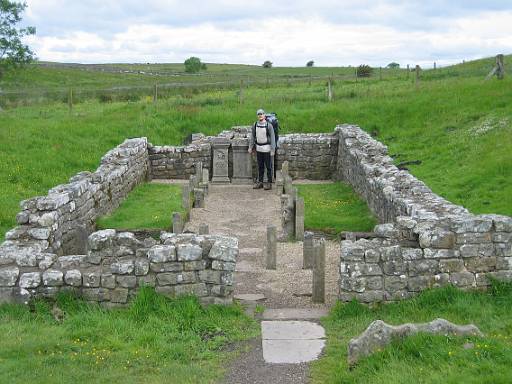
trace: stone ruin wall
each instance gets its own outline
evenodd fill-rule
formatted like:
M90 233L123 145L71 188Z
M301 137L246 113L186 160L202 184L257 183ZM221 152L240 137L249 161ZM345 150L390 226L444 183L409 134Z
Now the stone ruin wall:
M234 238L204 235L162 233L159 242L150 237L140 241L130 232L119 232L109 229L92 233L88 239L88 252L84 255L76 255L58 256L54 254L34 254L17 260L0 268L0 301L12 301L26 303L33 296L54 296L57 292L66 290L76 292L89 301L99 302L108 306L125 304L135 295L138 288L144 286L152 286L158 292L167 296L190 294L197 295L204 304L223 304L231 302L230 297L232 291L233 273L238 252L238 241Z
M211 170L214 138L198 134L192 136L192 142L184 146L152 146L145 138L128 140L106 154L95 172L82 172L71 178L69 183L52 188L47 196L31 198L21 203L22 211L15 217L19 225L6 234L6 241L0 245L0 301L23 300L34 294L50 294L65 287L80 290L89 300L124 303L142 283L154 284L161 293L196 293L207 301L229 301L232 284L229 277L234 259L221 266L214 257L207 256L208 241L188 238L189 244L203 248L202 260L181 260L176 245L169 255L171 265L159 271L151 257L153 247L165 247L169 237L164 234L159 243L149 246L150 240L138 241L130 233L110 234L105 248L97 249L96 237L94 233L96 217L113 211L133 188L147 178L187 178L196 172L195 164L200 161L203 167ZM381 223L375 230L378 237L372 240L346 241L341 242L339 297L343 300L357 299L365 302L394 300L406 297L426 288L450 283L462 287L482 287L488 285L487 276L512 279L512 218L498 215L474 215L434 194L426 185L405 171L397 170L387 152L387 148L356 126L338 126L332 134L294 134L281 136L277 167L288 160L290 176L295 178L324 179L336 178L348 182L366 201ZM247 133L250 127L235 127L216 136L235 144L238 149L247 144ZM174 273L173 277L168 276L157 278L159 273ZM230 150L229 168L233 169L233 157ZM149 273L141 274L147 264ZM126 272L116 269L121 264Z
M397 169L392 160L387 154L387 147L372 138L357 126L342 125L335 128L340 136L338 158L338 178L351 184L364 199L382 224L375 227L377 238L371 240L343 241L341 245L339 296L341 300L347 301L353 298L363 302L392 301L408 297L424 289L450 284L463 288L485 287L489 285L489 277L508 280L512 279L512 217L497 215L473 215L461 206L455 205L436 195L424 184L406 171Z

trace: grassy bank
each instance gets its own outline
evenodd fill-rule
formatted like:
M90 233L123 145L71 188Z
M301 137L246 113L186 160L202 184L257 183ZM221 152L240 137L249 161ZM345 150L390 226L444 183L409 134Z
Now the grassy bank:
M184 215L184 211L181 206L182 198L180 185L153 184L141 184L135 188L121 204L111 215L102 217L97 220L97 225L99 229L113 228L114 229L156 229L169 230L172 226L172 212L178 212Z
M95 169L104 153L128 137L147 136L153 144L178 144L191 132L215 134L234 125L249 124L253 121L256 108L261 107L278 112L283 132L330 132L336 124L347 122L356 123L388 145L397 162L421 159L421 164L410 166L411 172L422 180L438 194L477 213L497 213L512 215L512 135L512 79L483 81L481 73L486 64L467 63L424 76L418 90L407 78L379 81L376 77L361 81L336 81L334 85L334 102L327 102L325 84L290 84L244 90L244 102L240 105L237 90L221 90L183 96L175 96L153 103L144 98L137 102L103 103L96 100L78 104L70 112L64 103L4 110L0 114L0 237L13 225L20 200L45 193L51 187L67 181L76 172Z
M496 284L491 292L466 292L450 287L423 292L418 297L395 304L381 305L374 308L369 308L355 302L337 305L323 322L328 338L325 356L317 362L313 363L311 371L314 383L452 383L509 383L512 377L512 315L509 309L512 305L512 284ZM380 319L390 324L396 325L408 322L428 322L440 317L458 324L474 323L485 334L483 338L474 337L464 338L419 334L408 338L403 341L396 341L383 350L363 359L351 371L347 365L347 348L349 340L360 335L372 321ZM466 342L473 344L465 347Z
M317 230L328 233L336 234L342 231L371 231L377 223L365 202L346 184L337 182L332 184L311 184L297 185L299 191L299 195L304 198L305 208L305 221L304 225L306 230Z
M35 302L31 307L15 305L0 305L0 382L25 383L29 382L48 383L92 382L97 383L119 382L128 383L213 383L222 378L227 361L232 354L222 348L229 343L255 336L258 332L257 324L243 314L243 309L235 306L228 307L212 306L203 309L193 297L185 297L171 300L156 294L149 288L141 290L129 308L108 311L65 295L58 297L57 304L65 313L64 320L60 323L55 321L51 313L52 305L42 301Z

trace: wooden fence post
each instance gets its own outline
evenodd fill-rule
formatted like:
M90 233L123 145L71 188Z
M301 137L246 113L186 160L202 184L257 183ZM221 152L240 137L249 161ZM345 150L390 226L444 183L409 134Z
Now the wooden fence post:
M327 90L328 96L328 101L331 102L333 97L332 90L332 86L331 79L329 76L328 82L328 86Z
M498 79L503 79L505 74L504 59L504 55L502 54L498 54L496 57L496 69L497 67L496 74Z
M155 83L154 87L153 102L156 103L158 99L158 84Z
M418 65L416 65L415 70L415 82L416 88L419 88L420 76L420 66Z

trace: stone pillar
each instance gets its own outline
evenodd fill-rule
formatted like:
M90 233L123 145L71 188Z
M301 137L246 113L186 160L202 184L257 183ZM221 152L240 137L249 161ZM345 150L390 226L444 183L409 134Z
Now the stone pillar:
M204 196L204 192L203 189L199 188L195 188L194 191L194 208L205 208Z
M307 231L304 233L303 250L303 269L312 269L313 267L313 256L314 258L313 251L313 244L314 236L313 232Z
M273 225L267 225L267 235L266 258L266 269L270 269L275 270L276 268L276 264L277 242L277 238L276 227Z
M287 178L285 177L289 176L289 163L288 161L284 161L282 165L281 171L284 178Z
M305 211L304 200L302 197L298 197L295 203L295 239L299 241L304 240L304 227Z
M226 184L230 183L229 175L228 170L228 152L230 144L229 140L225 138L219 137L215 137L212 143L213 161L213 168L212 183L222 184Z
M208 224L207 224L201 223L203 224L199 224L198 230L198 234L201 235L205 235L209 234L209 228Z
M203 166L202 162L196 162L195 165L195 172L196 182L198 186L202 181L203 175Z
M280 236L280 241L288 241L293 239L295 230L295 206L293 198L289 195L283 194L281 197L281 220L282 232Z
M248 138L238 138L232 141L233 159L233 171L232 184L252 184L252 170L251 155L248 151Z
M313 250L314 260L313 260L312 301L314 303L325 303L325 240L322 238L318 240L313 242Z
M292 185L292 180L290 176L286 175L285 176L283 172L284 182L284 193L287 194L291 195L293 186Z
M173 212L172 217L172 223L173 233L179 234L183 232L183 223L182 219L181 214L177 212Z
M275 191L278 196L284 193L283 189L284 187L284 179L282 173L282 171L277 171L276 174L275 187Z
M189 211L191 207L190 192L190 187L188 184L184 184L183 186L182 184L182 205L183 209L187 212Z
M209 170L205 168L203 168L202 171L202 183L204 183L208 184L209 182Z

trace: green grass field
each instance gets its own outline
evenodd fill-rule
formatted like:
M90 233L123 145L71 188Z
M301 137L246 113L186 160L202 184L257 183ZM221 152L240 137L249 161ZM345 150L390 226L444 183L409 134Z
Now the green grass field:
M0 236L14 226L19 200L46 193L49 188L66 181L78 171L95 169L104 153L128 137L146 136L154 144L178 144L191 132L215 134L234 125L249 124L255 119L255 110L260 107L278 112L283 132L331 132L337 123L356 123L388 145L397 162L420 159L422 164L410 166L411 172L422 180L438 194L477 213L496 213L512 215L512 92L512 80L509 75L502 81L483 79L492 66L492 58L424 73L418 90L404 72L398 72L396 77L386 77L380 82L377 75L365 80L336 80L334 86L334 101L327 103L325 82L278 84L244 89L242 105L237 90L213 90L172 95L153 104L149 97L139 97L138 101L103 103L95 99L76 104L70 113L65 102L5 109L0 114ZM44 82L44 76L52 77L51 82L58 83L66 73L70 79L75 79L77 69L58 68L60 75L50 75L47 68L38 68L29 83ZM26 71L2 79L2 88L16 87L16 79L23 79ZM233 77L238 78L240 71L261 73L262 68L235 66ZM114 75L79 70L94 78L94 87L99 87L103 76ZM288 69L273 68L266 74L280 78ZM289 70L297 75L305 76L308 68ZM230 78L229 66L223 66L224 76ZM116 78L126 79L132 75L116 74ZM353 68L340 68L340 72L350 72ZM312 68L320 73L326 69Z
M146 229L156 229L169 230L172 226L172 212L178 212L184 215L184 210L181 206L182 200L181 185L153 184L141 184L135 188L114 212L110 215L99 218L96 222L99 229L104 229L109 228L121 230Z
M380 305L372 308L353 302L345 304L338 303L322 323L326 329L328 341L324 357L311 365L312 383L384 383L402 384L415 383L480 383L499 384L510 383L512 378L512 315L509 309L512 305L512 284L497 283L490 292L464 292L450 286L423 292L418 297L393 304ZM440 317L458 324L474 323L484 334L483 338L473 337L467 338L420 334L393 343L381 351L361 360L353 369L349 369L347 362L347 347L350 339L359 336L372 321L379 319L393 325L409 322L428 322ZM464 349L464 343L472 343L474 348Z
M343 183L338 182L333 184L311 184L297 185L299 191L299 195L304 198L305 210L305 229L315 230L319 230L326 233L336 234L342 231L371 231L377 222L369 210L365 202L358 197L351 187Z
M202 309L196 298L188 297L169 299L155 293L151 287L140 290L128 309L106 310L67 295L60 295L57 299L58 306L65 312L63 322L57 322L51 314L52 305L43 301L36 301L29 306L0 304L0 379L1 383L70 383L74 382L109 383L114 382L135 383L215 383L223 376L227 361L234 355L224 347L234 342L256 336L259 328L256 322L243 314L243 308L236 306L211 306Z

